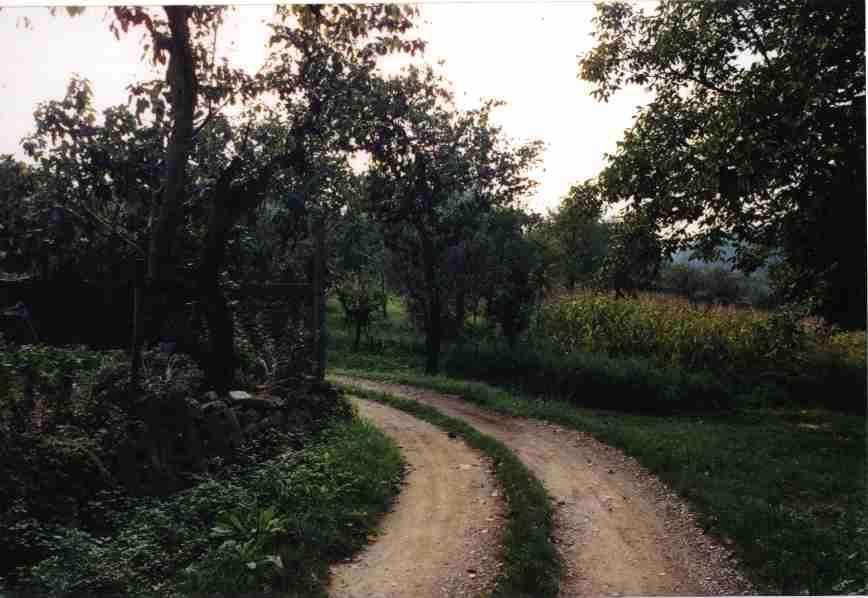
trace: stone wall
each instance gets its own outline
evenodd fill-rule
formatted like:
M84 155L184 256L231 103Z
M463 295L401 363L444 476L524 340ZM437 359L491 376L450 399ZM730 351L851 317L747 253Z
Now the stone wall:
M313 411L317 399L326 404L337 404L336 391L325 383L308 382L296 393L286 393L282 396L256 395L241 391L231 391L224 397L211 390L198 397L175 398L169 397L150 397L133 406L133 418L126 431L124 442L118 447L114 469L121 483L133 493L172 492L184 486L188 474L206 472L214 456L230 461L245 441L257 438L271 429L287 432L306 431L314 423L322 420L322 414Z

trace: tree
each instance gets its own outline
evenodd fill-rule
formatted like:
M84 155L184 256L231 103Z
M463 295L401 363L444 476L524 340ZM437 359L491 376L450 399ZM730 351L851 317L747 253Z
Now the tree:
M608 202L629 201L643 209L664 234L664 240L681 247L693 246L701 256L711 258L723 242L735 242L738 248L733 261L738 268L749 273L775 256L778 261L778 292L790 299L813 300L819 314L840 325L864 327L866 298L865 223L865 6L859 1L784 0L780 2L697 2L662 0L652 15L625 3L599 4L596 20L597 46L580 60L580 77L595 84L594 96L603 101L626 84L646 85L655 95L654 101L641 110L599 179Z
M401 262L397 265L403 275L405 290L422 319L426 340L426 371L434 374L438 371L443 322L450 283L445 260L450 252L494 205L506 205L517 200L534 185L525 173L537 158L540 146L536 141L516 148L505 142L499 130L490 123L490 115L497 102L487 102L478 110L459 112L454 107L451 94L440 77L431 68L421 69L411 67L400 77L381 82L380 99L376 105L381 123L370 137L369 147L373 160L369 178L370 208L384 225L387 244Z
M155 63L167 64L166 80L147 82L130 87L138 121L143 114L150 116L150 128L159 130L160 156L149 155L142 164L161 165L158 180L142 184L123 175L127 193L117 193L117 171L110 171L112 154L106 143L97 144L99 157L80 144L93 140L93 114L89 107L90 91L86 82L74 82L63 105L49 107L56 118L49 125L52 143L63 138L51 149L81 182L83 173L89 177L84 186L73 186L85 200L77 202L91 224L97 223L144 254L143 248L127 236L118 222L108 222L99 208L106 208L107 197L115 207L135 205L132 195L150 194L143 202L150 206L149 226L143 231L147 250L147 278L157 300L155 326L180 296L172 290L180 285L197 294L208 324L211 349L206 371L216 387L224 391L232 381L232 323L220 285L231 230L244 213L251 213L265 197L279 171L290 169L302 188L320 185L319 197L328 196L330 187L322 175L335 165L334 153L345 146L331 148L332 153L311 168L309 163L311 140L317 132L331 128L347 138L347 127L335 126L333 111L320 117L320 107L348 104L347 85L330 85L341 78L342 66L361 57L369 71L376 57L393 50L418 50L422 42L402 38L412 24L413 8L394 6L324 6L278 7L271 44L284 47L273 56L271 71L252 76L225 64L217 66L213 43L225 7L167 7L163 9L113 7L110 27L116 35L142 25L151 37L145 49ZM266 89L275 91L284 99L306 95L310 103L286 102L284 106L295 119L291 127L260 120L261 105L231 123L220 112L228 104L243 100L250 103ZM192 278L181 274L182 264L192 263L180 253L181 239L194 240L197 246L196 273ZM179 234L184 215L191 212L199 221L198 234ZM191 179L189 159L192 151L200 154ZM302 75L290 81L293 75L291 64L301 64ZM69 111L75 112L75 130L69 128ZM335 139L317 138L322 149ZM358 74L358 69L349 69L344 79ZM117 113L129 125L129 112Z
M630 296L635 298L637 291L650 289L657 278L663 258L663 248L654 223L648 215L640 211L633 210L626 213L609 225L609 247L600 272L598 280L603 287L614 290L617 297Z
M552 255L556 275L563 283L567 289L572 290L577 283L590 284L601 267L607 248L607 226L601 220L603 203L598 188L591 180L573 186L556 210L549 212L544 228L544 234Z
M32 198L35 185L32 169L27 165L14 159L12 155L0 155L0 263L4 272L19 274L29 274L38 267L37 250L45 251L44 240L38 232L39 222L44 220L36 203Z
M93 104L93 92L88 80L72 77L63 100L52 100L40 103L34 113L36 126L34 132L23 140L22 147L35 164L32 174L34 183L31 201L42 213L42 223L33 223L38 227L54 221L53 231L43 236L46 244L57 251L56 271L76 272L80 278L111 278L119 275L118 266L133 254L146 255L149 215L155 207L154 195L160 187L160 164L167 131L159 121L142 126L127 106L113 106L104 111L102 124L98 125ZM46 277L51 273L43 271L41 276Z
M533 307L540 298L541 292L547 285L544 270L543 247L537 240L533 230L541 224L541 218L517 208L494 208L477 234L483 245L483 272L480 277L487 288L485 293L487 297L486 310L488 317L499 324L503 335L511 347L515 345L520 335L530 324Z

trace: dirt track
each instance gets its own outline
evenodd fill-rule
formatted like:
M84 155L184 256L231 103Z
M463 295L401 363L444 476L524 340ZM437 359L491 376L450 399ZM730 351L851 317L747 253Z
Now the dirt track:
M417 400L470 424L483 433L493 436L508 445L543 483L556 502L556 542L565 562L567 571L561 583L561 596L618 595L725 595L752 593L752 588L738 572L729 550L703 532L695 523L693 515L685 504L633 459L585 434L543 422L499 415L485 411L455 397L406 386L378 383L336 376L335 381Z
M488 463L461 440L449 438L444 431L405 413L373 402L353 399L361 415L379 427L399 445L408 469L404 487L393 509L384 519L375 542L352 561L333 567L329 595L350 598L405 597L480 596L489 594L499 566L497 560L503 523L503 506Z

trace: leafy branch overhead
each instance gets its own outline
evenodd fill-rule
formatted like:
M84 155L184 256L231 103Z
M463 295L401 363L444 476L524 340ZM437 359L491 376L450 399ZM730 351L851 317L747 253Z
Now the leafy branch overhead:
M747 272L771 262L778 277L780 293L786 298L813 301L819 313L845 326L864 325L864 292L853 298L852 280L864 280L865 254L852 249L865 235L865 5L856 1L828 2L793 0L771 3L661 1L650 14L636 4L610 3L598 5L595 21L597 45L580 59L580 76L595 86L593 94L604 102L625 85L642 85L654 93L654 100L640 111L599 178L603 194L612 203L625 201L647 213L667 238L680 247L692 246L704 257L712 257L723 242L737 245L734 264Z

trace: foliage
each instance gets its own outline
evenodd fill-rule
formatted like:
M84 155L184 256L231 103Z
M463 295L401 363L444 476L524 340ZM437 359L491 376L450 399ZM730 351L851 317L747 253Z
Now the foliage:
M445 355L444 370L451 375L469 379L480 379L517 388L547 399L560 399L579 406L595 406L636 413L664 413L730 410L736 401L734 388L709 371L687 371L679 367L662 367L652 359L637 357L614 357L580 351L565 353L559 347L540 344L529 346L523 344L507 349L486 343L473 347L454 347Z
M602 266L608 247L610 225L600 220L602 215L602 200L598 190L591 180L573 186L555 210L550 210L540 232L541 241L548 247L551 273L551 278L559 280L564 287L571 290L578 284L589 285L594 283Z
M0 155L0 221L0 263L4 272L25 273L36 268L37 254L44 240L39 234L32 230L31 221L37 217L39 207L30 198L34 191L33 169L29 166L10 155Z
M444 351L444 370L452 375L493 381L546 397L558 397L582 406L602 406L629 411L665 413L681 411L735 409L746 406L817 405L858 413L864 409L865 383L865 337L863 332L843 333L797 311L783 309L772 313L729 307L692 304L683 299L642 293L636 300L616 299L611 294L582 291L545 302L526 340L509 349L480 327L469 342L450 344ZM351 356L339 334L330 339L330 362L340 368L409 372L421 368L423 350L401 311L392 311L389 320L373 329L380 340L376 349Z
M591 433L604 442L620 447L685 497L698 512L702 526L732 548L761 592L775 594L863 593L868 585L868 531L864 524L868 508L865 498L865 417L836 414L824 410L760 409L734 414L706 414L701 417L635 415L577 408L572 404L551 400L541 401L484 384L407 372L347 371L342 373L381 381L413 385L455 395L506 415L543 419Z
M317 443L296 454L288 453L257 467L219 478L208 478L189 489L163 499L127 499L126 506L111 513L112 534L101 536L71 527L58 528L44 537L50 556L32 569L30 588L53 595L107 592L134 595L175 595L269 591L293 592L305 595L322 594L327 563L352 553L364 544L377 519L390 502L402 473L398 449L372 426L357 421L335 425L324 432Z
M740 247L733 262L747 273L776 256L776 289L786 300L810 300L818 312L831 322L848 327L865 328L865 252L853 251L853 240L865 238L865 5L855 0L836 2L793 0L773 3L699 2L668 0L658 3L650 15L640 7L621 2L599 4L595 21L597 45L581 59L581 77L595 85L594 96L605 101L623 85L642 85L653 92L656 98L640 111L598 180L606 200L612 202L628 201L674 244L684 247L691 243L699 253L711 257L722 242L735 241Z
M627 295L635 298L637 291L650 289L656 281L663 258L663 245L653 223L648 216L637 211L629 211L609 225L608 238L609 245L597 278L597 283L604 288L613 290L618 298Z
M0 377L5 385L0 390L0 412L4 423L19 432L43 432L50 433L59 425L71 425L91 429L98 427L92 418L101 408L93 395L93 386L100 372L112 367L123 359L121 352L99 352L80 347L61 348L42 345L26 345L18 349L0 347Z
M661 271L657 286L662 291L680 296L694 302L704 302L725 305L751 306L757 308L769 308L773 300L767 285L764 281L755 276L748 276L721 266L695 266L688 264L672 264L664 267Z
M501 208L492 211L477 234L478 250L481 255L479 259L481 270L475 273L486 299L485 314L500 326L501 332L510 344L514 345L530 323L533 310L542 297L542 291L548 282L545 277L543 249L537 241L534 234L540 220L515 208Z
M358 351L362 332L370 333L370 324L379 317L386 299L386 250L381 228L375 220L356 205L350 205L337 221L333 237L335 260L332 277L332 286L343 310L346 322L355 328L354 351Z
M456 111L451 92L431 67L420 69L411 66L400 76L382 83L378 90L379 98L375 106L382 106L382 125L373 131L368 145L373 161L368 180L370 210L385 227L387 245L393 252L396 272L400 273L402 291L413 301L415 311L422 316L427 346L427 367L434 372L437 368L448 294L454 282L444 261L460 249L461 240L476 226L481 216L496 206L508 206L519 199L535 185L526 173L536 161L541 148L540 141L515 147L505 139L500 129L490 122L492 112L500 103L487 100L479 110Z

